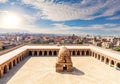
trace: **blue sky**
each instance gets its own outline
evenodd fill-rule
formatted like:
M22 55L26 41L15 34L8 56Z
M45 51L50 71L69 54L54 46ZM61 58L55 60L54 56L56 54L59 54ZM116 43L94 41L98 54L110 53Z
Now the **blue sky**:
M120 34L120 0L0 0L0 18L7 17L7 15L12 14L18 18L16 19L9 20L11 24L14 20L16 24L19 18L20 20L19 24L6 25L9 24L0 19L0 32L20 32L39 33L43 33L62 34L90 34L109 35L113 35Z

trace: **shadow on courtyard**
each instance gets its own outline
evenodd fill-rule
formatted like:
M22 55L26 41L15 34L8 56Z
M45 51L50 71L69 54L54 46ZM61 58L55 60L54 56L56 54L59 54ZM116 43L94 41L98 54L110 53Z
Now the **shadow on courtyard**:
M25 59L20 62L7 73L5 74L3 78L0 79L0 84L7 84L7 83L17 72L23 65L24 67L24 65L30 58L31 57L26 57Z
M75 67L73 67L73 71L71 72L63 71L65 72L59 72L62 74L67 74L76 75L80 76L81 75L85 75L85 73L84 72L80 70Z

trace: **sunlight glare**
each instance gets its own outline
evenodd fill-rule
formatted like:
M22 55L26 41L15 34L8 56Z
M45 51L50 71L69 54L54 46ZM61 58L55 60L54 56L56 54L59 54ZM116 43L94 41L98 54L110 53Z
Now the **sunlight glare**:
M18 15L11 13L7 13L9 14L4 15L3 20L3 24L6 26L12 27L20 25L21 21L20 17Z

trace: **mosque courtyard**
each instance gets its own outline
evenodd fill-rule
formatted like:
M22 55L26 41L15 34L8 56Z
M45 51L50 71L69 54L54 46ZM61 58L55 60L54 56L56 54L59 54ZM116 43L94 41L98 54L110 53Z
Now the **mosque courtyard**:
M15 66L12 70L9 71L9 73L5 74L4 78L0 79L0 84L120 84L120 78L119 80L120 72L120 71L115 69L112 67L110 67L106 64L92 57L88 56L82 56L72 57L73 67L74 65L74 71L72 72L66 72L66 71L59 73L55 71L55 64L57 61L57 57L51 57L47 56L49 57L28 57Z

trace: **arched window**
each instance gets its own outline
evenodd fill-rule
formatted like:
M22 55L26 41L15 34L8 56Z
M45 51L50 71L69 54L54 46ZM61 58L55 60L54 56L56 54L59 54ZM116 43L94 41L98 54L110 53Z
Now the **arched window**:
M29 56L32 56L32 51L29 51Z
M17 65L16 64L14 59L13 62L13 66Z
M112 65L114 65L114 61L112 59L111 64Z
M106 59L106 64L110 63L109 62L109 59L107 57Z
M17 57L17 65L19 63L19 59Z
M57 54L57 52L55 50L54 53L55 57Z
M72 53L73 57L75 55L75 51L73 51Z
M101 60L103 63L104 60L104 56L102 56Z
M37 56L37 51L35 51L34 54L34 56Z
M9 65L9 69L12 69L12 63L10 61Z
M52 56L52 51L49 51L49 55Z
M4 74L7 73L7 65L5 65L4 68Z
M82 56L84 56L84 51L82 51Z
M44 51L44 56L47 56L47 51Z
M42 56L42 51L39 51L39 56Z
M120 70L120 63L117 63L117 68L119 68Z
M77 51L77 55L80 55L80 51Z
M89 55L89 51L86 51L86 55L88 56Z

